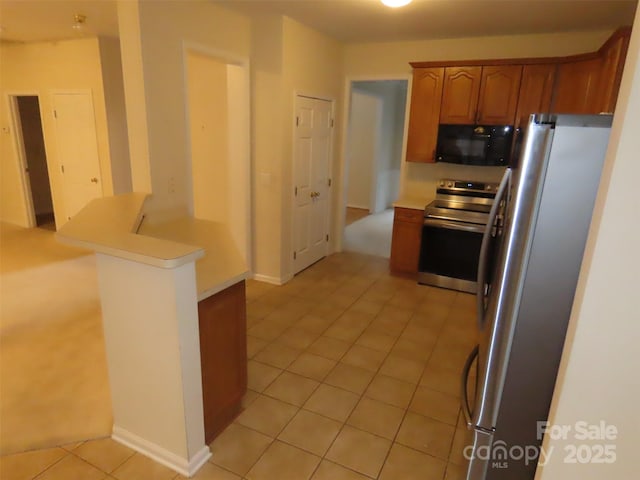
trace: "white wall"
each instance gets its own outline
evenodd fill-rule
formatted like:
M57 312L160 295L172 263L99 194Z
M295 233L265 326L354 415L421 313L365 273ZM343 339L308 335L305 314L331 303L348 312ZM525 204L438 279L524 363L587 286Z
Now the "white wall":
M0 44L0 89L2 96L0 107L0 119L3 129L0 139L0 169L2 173L0 193L0 219L7 222L29 227L29 214L26 206L18 159L15 148L7 94L35 94L39 95L44 134L56 221L59 228L68 217L64 214L63 180L59 167L61 163L57 155L55 123L52 113L52 95L55 91L88 90L92 92L103 195L112 195L115 186L126 185L126 169L121 167L127 160L116 154L112 155L109 135L108 116L102 75L100 41L96 37L76 40L22 44ZM118 72L110 71L108 75L112 79Z
M351 95L351 103L349 117L349 126L347 137L348 184L347 189L347 206L374 211L375 207L376 188L378 163L382 155L381 146L383 99L364 90L353 88Z
M424 61L468 60L474 59L561 56L596 51L613 32L607 30L603 31L529 35L498 36L401 42L346 44L344 56L345 75L349 78L362 78L389 77L412 74L409 62ZM441 164L417 164L402 161L401 188L403 194L411 196L425 196L434 195L438 178L448 177L470 179L481 181L499 181L503 170L495 167L475 167Z
M617 428L617 438L590 442L575 439L573 430L565 440L545 438L544 446L547 451L554 449L548 464L539 468L536 478L542 480L632 479L638 477L638 446L640 442L640 414L638 410L640 394L640 375L638 371L638 341L640 337L640 314L638 308L638 272L640 268L640 225L637 220L640 206L636 183L640 175L638 156L640 145L640 33L634 30L631 41L613 126L610 143L569 327L550 415L551 424L574 426L580 420L596 426L602 421ZM612 463L565 463L566 444L587 444L589 451L593 444L615 446L616 461ZM635 28L640 27L640 11L636 13Z

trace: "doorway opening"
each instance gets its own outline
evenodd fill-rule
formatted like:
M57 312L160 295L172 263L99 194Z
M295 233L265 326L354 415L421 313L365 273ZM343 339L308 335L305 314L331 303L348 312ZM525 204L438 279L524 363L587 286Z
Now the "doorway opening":
M186 84L185 99L187 121L189 136L189 212L196 219L221 225L227 229L240 254L247 264L251 265L250 199L250 115L248 66L245 59L234 58L223 52L213 51L204 46L186 43L183 52Z
M349 112L345 158L346 193L344 202L345 224L343 235L343 250L351 251L389 258L390 254L393 219L392 203L397 199L400 188L400 176L403 148L408 79L352 81L350 85Z
M20 158L24 173L27 194L33 220L31 225L55 231L55 222L50 180L48 170L43 130L40 111L39 99L37 95L19 95L10 97L15 115L15 130Z

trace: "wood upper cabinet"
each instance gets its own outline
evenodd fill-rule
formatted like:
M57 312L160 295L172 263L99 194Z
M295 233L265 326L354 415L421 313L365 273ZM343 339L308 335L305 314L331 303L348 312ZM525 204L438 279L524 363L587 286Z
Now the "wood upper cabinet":
M205 440L208 445L226 426L230 424L241 410L241 400L247 389L246 310L245 282L242 281L198 303L199 329L202 379Z
M500 65L494 66L446 67L445 72L442 103L440 115L440 124L470 124L513 125L515 117L522 72L522 65Z
M601 112L613 113L615 108L630 37L628 32L624 32L615 35L605 44L601 50L602 60L602 71L600 79L600 85L598 89L600 93L599 106Z
M480 124L497 125L513 125L517 108L522 72L522 65L505 65L503 66L486 66L482 68L482 78L478 106L476 123Z
M416 68L413 73L413 77L409 125L408 132L406 160L412 162L434 162L436 142L438 128L443 87L444 68Z
M445 67L442 102L440 114L440 123L445 124L471 124L475 123L482 76L482 67L478 66L473 66L469 67Z
M547 113L550 111L552 98L556 68L555 64L535 64L533 65L524 65L522 73L522 78L515 124L516 128L524 128L527 124L530 115L534 113Z
M595 114L600 113L600 95L599 88L602 69L602 59L598 57L591 59L560 64L558 68L552 112L557 113L586 114Z
M545 112L563 114L586 114L613 113L616 103L631 33L631 28L620 28L598 51L567 57L524 58L443 62L410 62L415 71L408 132L407 161L434 162L438 124L465 124L514 125L521 130L528 122L529 116L533 113ZM522 135L514 136L514 153Z

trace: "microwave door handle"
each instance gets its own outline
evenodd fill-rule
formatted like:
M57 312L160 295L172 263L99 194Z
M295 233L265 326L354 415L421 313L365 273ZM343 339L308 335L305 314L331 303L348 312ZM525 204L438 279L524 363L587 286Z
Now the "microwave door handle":
M467 385L471 367L474 361L478 356L480 346L476 345L467 358L462 371L461 380L461 404L463 413L467 426L472 426L472 412L469 403Z
M477 310L477 324L479 332L482 329L484 321L485 305L485 289L487 265L487 259L491 235L499 208L508 186L511 175L511 169L507 168L499 186L490 211L489 216L482 240L479 258L477 281L477 290L476 294Z

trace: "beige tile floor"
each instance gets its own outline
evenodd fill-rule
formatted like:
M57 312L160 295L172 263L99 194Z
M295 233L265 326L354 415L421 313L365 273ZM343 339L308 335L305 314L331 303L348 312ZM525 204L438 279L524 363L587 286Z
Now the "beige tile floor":
M418 285L411 280L389 276L387 260L350 253L333 255L307 269L282 288L252 281L247 282L248 322L249 390L244 400L244 411L211 445L213 455L207 465L195 476L199 479L296 480L380 480L429 479L450 480L463 478L465 432L459 412L459 373L474 339L474 299L470 295ZM166 479L183 477L106 438L0 458L0 479Z

